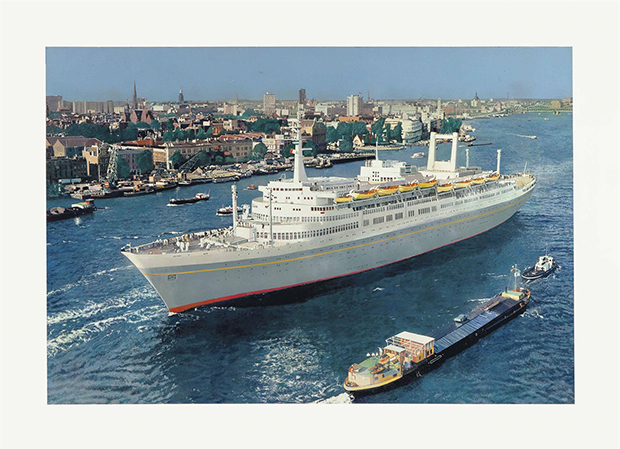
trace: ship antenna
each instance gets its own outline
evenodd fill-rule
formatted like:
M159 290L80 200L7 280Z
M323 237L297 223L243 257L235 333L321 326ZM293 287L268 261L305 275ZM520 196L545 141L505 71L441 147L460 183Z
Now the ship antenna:
M376 141L376 147L375 152L376 160L379 160L379 154L378 145L378 141L379 137L377 132Z
M302 106L300 103L298 106L298 111L297 144L295 149L294 168L294 182L302 182L308 180L305 170L303 159L302 141L301 126L301 112Z

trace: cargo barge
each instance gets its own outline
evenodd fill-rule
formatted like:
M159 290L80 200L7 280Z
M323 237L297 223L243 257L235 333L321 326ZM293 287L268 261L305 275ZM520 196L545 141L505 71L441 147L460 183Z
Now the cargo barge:
M46 212L46 221L50 222L73 218L93 213L96 209L93 200L87 200L84 202L76 203L72 204L69 208L58 207L54 207L47 211Z
M448 358L468 347L497 328L525 311L529 303L530 291L522 288L502 292L468 314L456 317L452 325L433 336L426 336L404 331L387 339L385 347L381 348L379 353L370 355L367 359L350 367L347 377L343 385L346 391L353 393L357 397L380 392L400 386L410 380L436 368Z

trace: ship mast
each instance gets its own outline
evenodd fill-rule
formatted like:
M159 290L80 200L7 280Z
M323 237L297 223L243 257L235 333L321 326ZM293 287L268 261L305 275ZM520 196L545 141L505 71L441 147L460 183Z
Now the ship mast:
M232 192L232 197L233 219L233 234L237 227L238 214L237 211L237 187L234 183L231 188Z
M269 197L269 242L273 244L273 225L272 204L272 188L268 187Z
M303 161L302 139L301 126L301 103L298 106L298 117L297 138L297 142L295 150L294 169L294 182L298 183L299 182L308 181Z

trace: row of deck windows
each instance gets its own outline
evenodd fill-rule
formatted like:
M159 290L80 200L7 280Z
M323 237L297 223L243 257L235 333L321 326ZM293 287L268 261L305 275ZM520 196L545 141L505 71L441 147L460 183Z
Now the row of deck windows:
M360 214L353 212L351 213L336 215L326 215L310 217L306 216L295 216L291 217L274 215L273 220L277 222L293 223L298 222L315 222L334 221L352 218L356 217ZM269 215L267 214L253 213L252 215L255 219L263 221L269 221Z
M359 224L356 222L352 222L346 224L318 230L313 230L298 232L274 232L273 235L274 240L294 240L317 237L350 230L358 228ZM262 231L257 233L258 238L266 239L269 238L269 232Z
M365 215L380 212L384 212L386 211L386 207L376 207L378 208L367 209L363 210L363 215Z

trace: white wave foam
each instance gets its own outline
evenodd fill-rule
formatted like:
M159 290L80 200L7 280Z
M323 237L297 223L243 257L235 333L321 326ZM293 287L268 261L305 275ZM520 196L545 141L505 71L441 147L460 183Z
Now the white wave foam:
M385 288L377 287L373 289L373 292L378 291L383 291L384 289Z
M135 324L151 321L162 313L161 305L153 305L134 310L128 310L130 306L144 299L152 294L147 288L135 288L125 296L112 298L101 303L90 302L82 308L64 311L48 316L48 325L57 325L62 323L63 327L70 320L78 319L83 321L93 318L98 314L113 315L97 320L88 322L76 329L62 330L59 335L48 340L47 347L48 357L52 357L59 352L64 351L78 344L85 343L117 323L124 322ZM141 331L148 326L138 326L138 331Z
M352 395L347 392L345 392L335 396L319 400L313 402L316 404L349 404L353 403L354 399Z
M98 276L107 275L114 272L121 270L127 270L132 268L132 264L120 267L115 267L108 270L102 270L88 275L73 283L67 284L57 289L47 292L47 298L58 293L64 292L72 288L89 284L94 277Z
M491 298L477 298L475 299L468 299L467 302L477 302L481 303L489 300Z
M539 313L538 310L534 309L533 310L529 310L525 311L523 315L524 317L528 317L544 319L544 316Z

